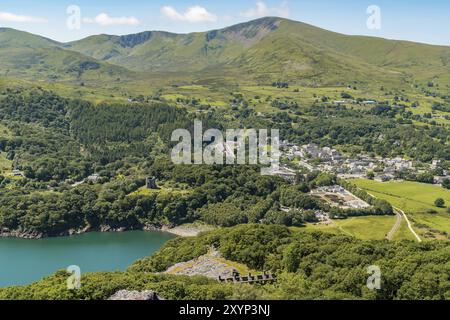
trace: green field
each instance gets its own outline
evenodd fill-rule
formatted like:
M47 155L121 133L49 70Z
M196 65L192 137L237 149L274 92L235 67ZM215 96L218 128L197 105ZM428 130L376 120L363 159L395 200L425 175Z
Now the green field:
M337 226L339 230L346 234L351 235L357 238L367 240L380 240L385 239L387 234L391 230L394 225L396 221L396 216L381 216L379 217L360 217L350 218L343 220L335 220L334 222Z
M366 240L385 240L387 235L394 225L396 221L396 216L367 216L365 217L355 217L342 220L333 220L333 223L329 225L321 225L307 224L306 230L327 232L335 234L343 234L355 237L356 238ZM413 236L405 224L402 220L402 225L395 235L393 240L414 240Z
M412 233L409 229L407 223L405 219L402 219L400 227L395 234L392 240L394 241L405 240L405 239L408 240L417 241L413 234Z
M0 174L4 174L11 170L11 167L12 163L10 160L6 159L6 155L4 152L0 152Z
M426 237L445 232L450 234L450 215L445 208L438 208L434 206L434 201L438 198L443 198L446 202L447 207L450 203L450 191L438 186L413 182L392 182L382 183L364 179L352 180L357 186L367 191L375 196L388 201L393 205L404 211L409 216L421 235ZM428 210L436 210L436 214L429 213Z
M187 190L182 190L182 189L163 186L160 186L159 189L149 189L145 186L140 188L136 191L130 194L129 196L148 196L154 194L161 194L166 195L171 194L180 195L180 196L188 194L191 191Z

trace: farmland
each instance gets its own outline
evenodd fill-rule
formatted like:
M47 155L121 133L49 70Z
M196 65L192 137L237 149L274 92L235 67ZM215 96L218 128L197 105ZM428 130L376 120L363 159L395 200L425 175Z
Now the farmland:
M333 220L332 223L327 225L323 224L306 224L306 231L319 231L336 234L342 234L360 239L369 240L384 240L396 221L396 216L369 216L367 217L356 217L340 220ZM395 234L393 240L397 241L404 240L414 240L413 236L408 229L406 223L403 219L399 229Z
M394 182L382 183L363 179L351 181L359 187L367 191L375 196L388 201L393 205L405 211L421 234L426 237L437 236L441 233L450 233L450 215L445 208L438 208L434 205L434 201L438 198L443 198L447 204L450 203L450 191L437 186L413 182Z

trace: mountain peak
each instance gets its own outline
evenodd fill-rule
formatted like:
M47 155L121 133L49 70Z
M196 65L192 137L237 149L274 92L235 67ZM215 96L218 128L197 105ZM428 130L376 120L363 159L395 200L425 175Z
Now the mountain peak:
M227 32L235 32L243 29L252 28L258 28L263 29L276 30L284 19L283 18L275 17L265 17L257 19L241 23L222 29L222 31Z

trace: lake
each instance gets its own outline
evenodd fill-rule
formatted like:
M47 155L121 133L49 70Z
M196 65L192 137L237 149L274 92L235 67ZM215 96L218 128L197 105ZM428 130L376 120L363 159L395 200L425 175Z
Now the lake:
M0 238L0 287L29 284L53 273L59 270L65 269L69 266L76 265L80 267L82 273L98 271L111 271L124 270L136 260L152 254L156 251L167 241L175 237L171 234L160 232L131 231L120 233L105 233L95 232L69 237L48 238L32 240L11 238Z

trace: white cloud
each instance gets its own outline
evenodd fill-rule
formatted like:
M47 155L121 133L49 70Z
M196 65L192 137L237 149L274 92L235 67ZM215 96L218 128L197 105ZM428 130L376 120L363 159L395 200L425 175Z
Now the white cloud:
M46 19L42 18L35 17L23 15L19 15L7 12L0 12L0 21L8 22L29 23L45 23L49 22Z
M110 26L123 25L129 25L134 26L139 24L140 22L138 19L132 16L128 17L111 17L107 14L106 13L102 13L93 18L84 18L83 21L85 23L94 23L104 27Z
M208 12L204 7L198 6L189 7L186 12L180 13L173 7L169 6L165 6L161 8L161 13L166 17L174 21L184 21L192 23L207 22L216 22L218 18L215 14Z
M241 12L241 16L248 18L258 18L268 16L278 16L288 18L290 14L290 9L289 9L287 1L282 2L279 6L273 7L268 7L264 1L258 1L255 8L249 9L243 12Z

